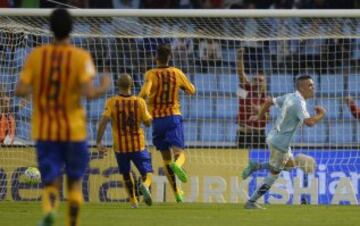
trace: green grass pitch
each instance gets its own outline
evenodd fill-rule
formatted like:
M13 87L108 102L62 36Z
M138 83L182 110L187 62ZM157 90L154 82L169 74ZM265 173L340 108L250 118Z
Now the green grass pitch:
M81 226L190 226L293 226L360 226L359 206L313 206L267 205L265 210L244 210L242 204L192 204L188 203L182 204L171 203L161 204L155 204L151 207L144 206L142 203L138 209L130 209L127 203L96 204L94 203L86 203L81 214ZM0 203L0 226L36 226L41 216L40 202L12 202L4 201ZM64 226L64 212L66 204L62 202L55 226Z

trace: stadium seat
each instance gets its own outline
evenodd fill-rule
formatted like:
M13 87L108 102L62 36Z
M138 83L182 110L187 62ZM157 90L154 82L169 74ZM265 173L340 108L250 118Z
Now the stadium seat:
M76 33L92 33L91 30L91 26L90 24L80 23L76 23L76 21L73 25L73 32Z
M323 106L327 111L325 117L329 119L335 120L335 119L339 118L341 108L340 107L339 102L337 99L329 98L322 98L317 100L317 104Z
M298 132L295 138L297 142L306 143L316 144L320 144L327 143L328 133L327 135L328 128L328 124L325 122L321 122L312 127L309 127L305 125L303 125L303 128L299 131ZM303 137L298 137L301 136Z
M285 93L294 92L294 76L292 75L287 75L283 74L283 75L276 74L272 74L270 77L270 93L273 95L283 94Z
M231 49L225 48L223 48L222 51L222 58L224 61L231 62L235 62L235 61L237 57L236 54L237 56L237 50L232 48Z
M185 94L180 94L179 101L180 99L181 108L181 112L183 117L186 118L189 116L189 109L191 101L191 99L194 97L191 97Z
M193 97L195 98L191 98L191 106L189 106L189 117L194 119L205 118L212 118L214 114L213 111L213 100L211 97L197 96Z
M108 123L103 137L103 144L108 145L113 145L113 140L112 136L111 123ZM95 134L96 134L97 128L96 126Z
M353 95L357 95L357 97L360 93L360 88L359 90L360 84L360 75L354 74L350 74L348 78L348 89L349 93Z
M359 144L360 142L360 125L358 121L355 122L356 128L355 139L355 143Z
M15 136L21 139L28 140L31 138L31 123L27 121L23 120L22 120L16 124L16 127Z
M239 80L237 74L221 74L223 75L219 75L219 91L224 92L228 92L235 93L238 91L239 85Z
M26 49L24 48L16 48L14 54L14 64L13 66L17 68L23 67L21 66L24 64L24 60L25 58L24 57L26 53Z
M183 125L184 126L184 130L185 144L188 142L198 141L198 122L186 121L185 121Z
M88 116L90 119L94 119L98 120L101 116L103 112L105 103L105 98L100 98L98 99L89 101L88 103L89 105L88 112Z
M227 142L231 142L234 145L236 145L237 141L236 142L237 134L236 136L237 132L238 124L234 121L230 122L225 122L224 127L225 132L225 136L224 140Z
M334 121L330 123L329 132L329 140L330 144L335 144L339 145L344 144L351 144L353 141L353 135L354 137L353 128L353 123L349 122L338 121Z
M200 129L200 141L203 142L224 142L225 140L225 123L218 122L204 121L199 124L201 124ZM236 136L236 134L233 135Z
M323 74L321 75L320 76L320 91L322 95L334 94L343 93L344 81L343 77L340 73L340 75L331 75Z
M238 99L237 98L223 97L217 97L216 100L216 111L215 118L223 118L234 119L237 117L239 105L238 103Z
M6 93L7 92L13 90L14 90L16 81L17 80L17 76L12 74L8 74L0 73L0 80L1 88L4 88Z
M194 84L198 92L206 92L217 91L218 89L217 78L215 74L195 74L194 77Z
M87 134L88 140L92 141L95 140L96 130L96 121L92 120L88 120L87 123Z

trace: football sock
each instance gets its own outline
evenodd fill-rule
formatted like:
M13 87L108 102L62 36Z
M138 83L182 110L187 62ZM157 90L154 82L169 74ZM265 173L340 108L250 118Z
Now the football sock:
M123 174L123 178L125 183L125 187L128 194L131 199L134 199L136 196L135 189L135 185L133 177L132 178L131 174Z
M280 175L275 175L269 174L264 180L263 184L255 191L249 200L251 202L255 202L270 189L273 184L279 176Z
M151 186L152 180L152 173L147 173L146 175L142 177L143 183L143 184L149 188Z
M57 208L59 201L59 193L58 189L54 186L50 185L51 186L45 186L43 190L42 199L42 207L44 215L46 215L48 214Z
M170 169L170 165L171 161L164 160L165 172L166 175L173 191L175 194L177 191L177 187L176 182L175 175L171 168Z
M79 216L80 208L83 202L82 194L81 190L78 189L80 188L76 188L69 190L68 201L67 221L67 226L78 226L79 224Z
M176 161L175 162L178 166L182 167L185 161L185 154L182 152L181 152L176 156L175 157Z

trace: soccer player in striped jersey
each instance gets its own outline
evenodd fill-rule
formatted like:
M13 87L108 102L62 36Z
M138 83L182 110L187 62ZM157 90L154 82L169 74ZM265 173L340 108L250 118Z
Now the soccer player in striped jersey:
M160 45L157 50L157 67L147 71L145 75L145 82L140 92L139 96L147 100L149 110L153 118L153 144L161 153L165 166L165 170L166 174L176 198L177 202L183 202L183 193L176 184L175 175L183 182L187 182L187 175L182 167L185 161L184 146L183 120L181 115L179 97L179 93L180 89L191 95L195 94L195 88L182 71L177 68L169 66L169 62L171 54L171 48L167 45ZM172 161L172 151L175 161Z
M102 138L108 122L111 120L113 140L113 147L118 165L119 171L123 176L125 183L125 187L129 196L132 208L137 208L138 204L135 189L135 183L130 171L130 163L133 162L142 176L143 182L140 186L140 189L144 197L145 203L150 206L152 203L151 195L149 190L152 180L152 167L150 153L146 150L144 132L141 126L143 124L149 127L152 119L152 118L147 109L145 101L142 98L132 95L133 81L129 74L122 74L118 80L119 94L108 99L106 102L104 111L98 127L96 143L99 151L104 152L105 148L101 143Z
M86 51L71 45L69 36L72 29L72 17L66 9L55 9L50 16L50 28L54 36L54 42L35 48L29 55L21 72L15 93L18 96L24 97L32 95L33 106L32 119L32 137L36 143L37 158L43 186L42 204L44 216L39 225L44 226L54 225L55 214L58 204L61 185L62 170L64 169L67 176L68 196L67 226L79 226L79 211L83 200L81 186L81 180L87 167L89 160L86 137L86 113L81 104L81 97L96 98L104 94L109 87L111 82L109 76L103 76L100 84L97 88L92 85L92 80L95 75L95 68L90 54Z

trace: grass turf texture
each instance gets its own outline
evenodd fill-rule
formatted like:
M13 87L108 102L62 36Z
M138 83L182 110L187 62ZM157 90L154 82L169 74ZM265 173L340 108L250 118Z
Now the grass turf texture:
M81 226L158 226L240 226L283 226L335 226L342 225L347 226L360 226L360 217L359 213L360 207L356 206L308 206L267 205L265 210L244 210L242 204L192 204L188 203L184 204L169 203L163 204L154 203L153 207L148 207L143 204L137 209L131 209L127 203L114 203L104 204L86 203L81 213ZM22 225L31 226L36 226L41 216L40 202L12 202L2 201L0 204L0 226L18 226ZM56 221L55 226L64 226L65 203L61 203L60 211Z

